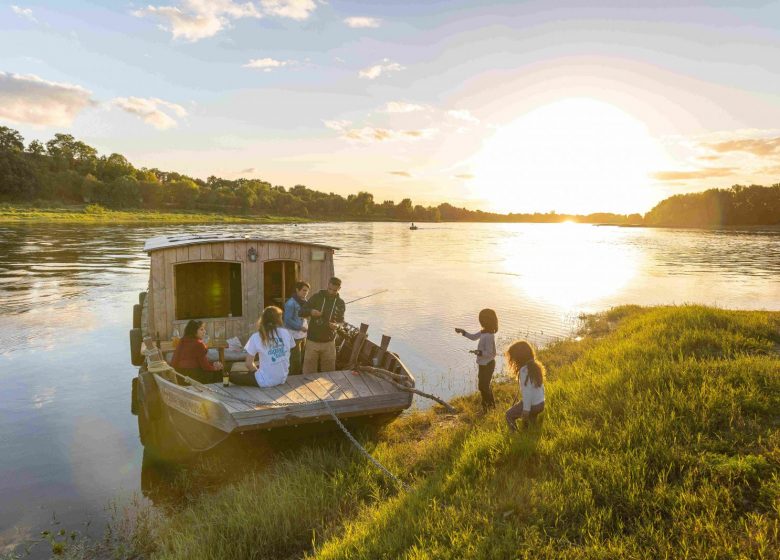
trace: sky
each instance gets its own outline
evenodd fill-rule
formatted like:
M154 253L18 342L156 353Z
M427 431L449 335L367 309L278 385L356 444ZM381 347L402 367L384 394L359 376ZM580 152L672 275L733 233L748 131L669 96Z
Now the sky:
M495 212L646 212L666 196L740 184L780 183L780 2L430 1L419 2L310 0L153 0L150 4L118 0L37 2L0 3L0 125L20 130L26 141L50 139L57 132L69 133L105 154L122 153L136 166L176 171L195 177L254 178L289 187L300 183L317 190L342 194L370 191L377 202L411 198L415 204L450 204Z

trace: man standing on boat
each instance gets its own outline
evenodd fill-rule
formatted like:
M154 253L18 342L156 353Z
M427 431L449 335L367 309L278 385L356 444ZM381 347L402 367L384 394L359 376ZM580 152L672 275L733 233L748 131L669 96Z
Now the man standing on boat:
M344 321L345 303L338 295L342 281L338 278L334 277L329 280L327 290L321 290L305 303L299 312L299 317L310 318L307 335L306 349L303 361L303 374L331 371L335 370L336 358L335 337L338 326Z
M306 303L310 287L309 283L302 281L295 283L295 291L291 297L285 302L284 307L283 323L285 328L289 331L296 343L291 352L290 359L290 375L302 374L302 357L305 345L307 334L307 320L299 316L299 312Z

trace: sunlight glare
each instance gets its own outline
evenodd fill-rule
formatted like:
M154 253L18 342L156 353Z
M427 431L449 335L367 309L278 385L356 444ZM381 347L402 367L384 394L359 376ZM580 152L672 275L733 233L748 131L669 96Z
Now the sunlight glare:
M651 137L643 123L615 106L589 98L571 98L537 108L496 131L485 143L473 161L475 178L473 188L495 211L579 213L588 213L601 211L626 213L641 211L647 203L644 199L652 195L640 188L650 186L650 172L661 168L666 158L660 145Z

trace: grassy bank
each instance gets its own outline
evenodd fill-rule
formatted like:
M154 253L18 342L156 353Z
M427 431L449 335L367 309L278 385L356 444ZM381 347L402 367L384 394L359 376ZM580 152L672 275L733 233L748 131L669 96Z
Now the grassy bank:
M547 414L543 427L511 436L502 418L516 391L513 383L496 386L499 410L481 417L476 395L454 401L461 413L450 416L437 409L400 418L376 437L362 436L362 441L379 460L412 487L408 494L400 491L338 438L284 453L265 468L251 473L234 483L201 494L169 514L135 544L154 558L368 558L778 558L780 537L780 313L727 311L695 306L647 308L621 307L589 320L588 335L578 341L563 341L540 353L548 367Z
M305 222L310 220L298 217L246 215L236 215L217 213L179 212L160 212L148 210L117 211L107 209L97 205L62 206L58 207L40 207L0 204L0 223L48 222L65 223L183 223L276 223Z

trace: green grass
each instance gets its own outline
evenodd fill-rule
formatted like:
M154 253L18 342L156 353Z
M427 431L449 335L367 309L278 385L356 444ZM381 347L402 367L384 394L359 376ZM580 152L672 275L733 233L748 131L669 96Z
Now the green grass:
M718 310L699 306L643 308L625 306L588 319L584 338L561 342L542 351L541 358L548 366L547 411L543 426L515 435L508 433L502 416L517 390L512 383L495 386L499 410L481 417L477 395L455 400L459 415L447 415L439 408L402 417L376 436L360 436L373 455L412 487L403 494L338 437L285 452L264 467L223 486L193 494L186 504L172 509L154 531L153 557L175 559L238 558L386 559L541 558L778 558L780 539L780 313Z
M0 223L48 222L67 223L184 223L275 223L306 222L311 220L298 217L276 216L243 215L216 213L178 211L174 212L159 212L151 210L135 210L121 211L107 209L95 204L89 205L46 207L0 204Z

